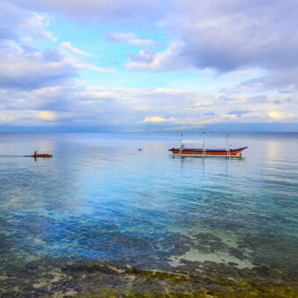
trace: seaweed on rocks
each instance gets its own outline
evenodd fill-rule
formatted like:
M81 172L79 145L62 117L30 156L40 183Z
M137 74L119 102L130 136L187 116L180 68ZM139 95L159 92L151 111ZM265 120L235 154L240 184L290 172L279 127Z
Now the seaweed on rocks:
M206 297L273 297L272 292L277 297L294 297L298 295L298 274L291 272L282 272L270 267L260 267L240 269L233 265L220 264L213 262L194 262L182 260L181 264L186 265L168 272L147 270L143 268L109 261L94 261L88 260L77 263L64 262L60 260L53 261L42 259L22 266L8 267L9 278L0 277L1 289L1 297L89 297ZM16 274L19 269L22 274ZM200 268L199 273L194 269Z
M232 253L230 254L241 260L247 259L247 256L244 255L243 252L238 249L234 248L229 248L229 252Z
M5 266L0 274L0 297L64 297L191 297L298 297L298 273L295 261L290 266L287 262L281 266L279 262L270 262L265 258L261 259L265 253L264 236L253 237L246 234L239 242L238 248L228 246L218 237L210 233L199 233L190 237L176 233L160 233L152 234L147 237L132 233L124 233L114 232L115 240L109 234L107 237L111 247L120 247L116 258L112 260L96 259L76 259L41 257L31 261L12 261ZM192 249L199 253L209 253L222 251L233 256L232 260L240 260L219 263L208 260L199 261L189 259L184 256ZM240 263L248 258L252 259L256 264L251 268L241 268ZM95 233L89 243L92 247L96 248L100 231ZM273 250L279 246L277 237L268 237L270 244L274 245ZM169 260L171 256L177 257L179 261L176 267L171 266ZM134 249L121 249L127 247L136 239ZM262 263L264 259L269 262Z
M198 241L198 244L194 247L197 249L205 253L212 252L219 250L223 250L227 247L225 243L218 237L210 233L200 233L192 236Z

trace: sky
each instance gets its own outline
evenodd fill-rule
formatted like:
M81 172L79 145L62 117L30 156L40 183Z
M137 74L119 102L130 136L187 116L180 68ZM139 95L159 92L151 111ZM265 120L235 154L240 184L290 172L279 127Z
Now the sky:
M30 131L127 132L175 132L208 130L213 131L265 131L298 132L298 0L264 0L118 0L0 0L0 132Z

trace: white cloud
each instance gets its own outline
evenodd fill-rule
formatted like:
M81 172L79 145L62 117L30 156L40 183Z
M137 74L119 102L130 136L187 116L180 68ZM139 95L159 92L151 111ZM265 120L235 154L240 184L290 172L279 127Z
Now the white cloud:
M42 111L44 112L39 112L37 116L38 117L44 120L51 121L51 120L55 120L57 117L56 113L49 111Z
M28 18L25 19L20 25L19 30L22 41L23 40L26 42L31 43L40 40L49 40L53 42L57 40L57 38L52 37L52 33L46 30L45 27L49 25L49 22L46 17L35 13L32 17Z
M227 101L219 94L205 95L185 90L161 88L143 89L115 88L109 88L102 86L85 86L74 83L62 86L46 87L34 90L6 90L6 92L0 92L0 104L3 116L8 122L8 117L14 117L12 123L21 125L25 123L32 125L45 122L49 122L62 125L102 125L107 126L111 125L116 121L120 127L130 126L132 127L156 125L166 127L173 125L198 125L224 123L242 123L277 122L298 121L298 96L293 96L289 103L287 95L271 95L264 99L260 97L260 102L256 104L257 97L254 102L250 95L240 94L234 94L234 101ZM206 106L207 98L210 105Z
M133 33L110 32L109 32L107 32L103 34L103 36L107 41L115 43L122 43L145 48L156 48L160 46L158 43L152 40L144 39L140 39Z
M258 1L216 0L204 1L199 3L195 0L170 0L166 1L148 0L144 1L128 0L104 0L100 1L88 0L84 1L76 0L71 1L47 0L42 1L34 0L21 1L17 0L10 1L24 8L39 12L55 13L79 22L87 23L132 25L141 27L148 23L157 25L185 44L181 53L185 63L197 68L214 68L223 72L235 70L241 67L268 69L283 68L297 66L298 58L296 54L298 43L298 23L297 12L298 8L295 1ZM124 34L122 38L129 40L129 36ZM132 35L132 40L137 40Z
M35 10L43 12L50 12L65 16L73 21L85 24L95 23L95 22L100 24L135 25L145 22L149 25L154 21L158 21L162 19L167 11L169 11L173 1L165 0L157 2L154 0L145 0L141 1L133 0L100 0L102 1L87 0L83 1L79 0L45 0L41 1L37 0L27 0L25 1L15 0L10 1L26 9Z
M147 122L152 122L150 123L154 122L152 123L160 122L164 122L171 121L170 119L166 119L161 117L156 116L154 117L146 117L142 122L146 123Z
M236 115L239 119L242 115L250 113L252 111L248 110L244 110L238 109L237 110L233 110L229 112L228 111L228 115Z
M8 2L2 1L0 4L0 40L7 40L20 41L28 43L32 43L41 40L49 40L53 42L57 39L52 36L52 34L46 28L49 24L49 20L45 14L42 15L37 13L25 11L16 6L15 6Z
M51 49L47 48L41 51L35 48L30 47L18 46L12 43L7 43L2 45L0 52L0 86L8 88L26 88L33 89L51 85L62 84L67 82L71 79L78 76L81 69L104 73L117 73L114 69L106 67L102 68L90 63L63 50L58 48Z
M77 123L95 125L107 125L116 122L120 125L153 125L221 123L275 122L298 121L298 98L297 94L298 80L298 21L297 14L298 8L295 1L258 1L214 0L199 2L192 0L146 1L127 0L80 1L36 0L12 0L8 3L4 1L0 3L0 90L1 119L23 123L45 121L60 123ZM110 88L103 86L83 86L72 80L80 75L80 69L104 73L116 73L115 69L95 64L90 55L66 41L56 48L48 48L40 49L31 45L39 40L56 41L48 29L48 15L63 17L80 23L91 24L112 25L130 33L108 32L103 36L110 41L146 48L135 54L130 54L126 65L129 70L154 72L171 71L193 71L199 69L222 80L250 77L235 87L221 86L219 94L215 86L208 95L189 91L186 84L184 89L150 88L146 89ZM141 30L149 24L153 26L148 31L155 37L154 29L162 30L172 41L166 50L160 51L151 49L157 46L152 37L148 39L141 39L131 32L135 29ZM197 78L204 81L203 75Z
M84 52L77 48L71 46L70 42L63 42L59 48L45 48L41 50L31 45L40 40L45 40L54 42L56 40L46 28L49 24L48 16L23 10L5 1L0 3L0 86L8 88L27 88L31 89L40 88L45 86L62 85L68 82L73 78L79 76L79 70L87 70L105 73L116 73L115 70L109 67L100 67L91 62L86 61L85 57L91 57L89 53Z
M142 50L137 54L131 54L128 59L128 63L126 64L127 68L136 70L157 71L161 71L184 70L194 70L194 67L185 60L181 54L182 48L185 44L182 42L173 42L168 49L163 52L159 53L149 50Z
M75 77L78 73L75 67L65 59L60 51L56 49L47 49L40 51L33 48L25 48L23 49L10 44L0 50L0 86L8 88L38 88L45 85L61 83L66 80Z
M62 42L61 45L61 50L65 58L65 60L76 68L79 69L93 71L101 73L115 73L116 75L117 71L116 70L110 67L100 67L91 63L88 63L88 60L81 56L88 56L88 57L92 56L91 54L80 50L80 49L73 47L72 47L70 42Z
M79 0L70 1L46 0L42 1L34 0L21 1L17 0L12 0L8 2L2 2L0 8L4 16L2 25L5 30L0 31L0 38L18 39L21 34L24 40L35 40L43 38L52 39L51 33L45 29L48 23L46 14L55 14L80 23L121 26L122 30L134 28L142 29L146 23L165 32L173 41L165 51L157 52L146 50L128 56L127 68L137 71L185 71L197 69L219 73L231 72L235 75L248 75L247 71L254 69L264 70L268 71L268 77L259 80L261 88L274 88L283 85L280 91L292 91L297 89L298 81L296 73L298 68L298 20L297 16L298 6L292 1L258 1L214 0L199 2L192 0L145 1L127 0L107 0L99 1L87 0L83 2ZM151 39L140 39L133 33L112 32L103 35L111 41L130 44L148 49L156 46ZM77 67L81 69L88 69L100 72L113 72L113 69L88 65L91 63L76 63ZM64 44L72 54L80 54L84 56L83 51ZM26 15L25 10L34 12ZM243 90L248 87L242 84Z
M83 51L77 48L73 47L72 47L70 42L63 42L62 41L61 46L64 48L75 54L81 55L84 56L92 56L91 54Z
M252 92L271 92L290 93L294 92L298 90L298 67L291 69L280 69L274 70L261 77L251 79L243 82L234 89L240 90L248 90Z

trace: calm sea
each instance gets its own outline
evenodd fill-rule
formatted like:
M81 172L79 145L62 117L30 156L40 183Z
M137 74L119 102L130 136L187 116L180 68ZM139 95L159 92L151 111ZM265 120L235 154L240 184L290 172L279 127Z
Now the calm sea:
M252 133L233 133L229 135L229 142L234 147L248 146L240 158L210 158L173 156L169 148L180 146L181 133L0 133L0 297L91 297L147 295L214 295L230 295L251 297L272 291L281 295L271 297L293 297L298 283L298 134ZM53 158L30 158L25 156L35 152L53 154ZM224 143L226 134L210 133L207 138ZM202 134L186 133L184 139L200 139Z

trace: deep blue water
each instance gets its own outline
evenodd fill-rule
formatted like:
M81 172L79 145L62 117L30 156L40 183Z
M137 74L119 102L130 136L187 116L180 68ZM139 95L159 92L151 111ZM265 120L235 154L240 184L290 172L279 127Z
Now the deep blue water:
M239 269L265 265L283 270L298 269L298 160L297 156L298 134L250 133L231 133L229 139L233 147L248 146L240 158L209 158L173 156L167 149L180 145L180 133L77 133L0 133L0 273L6 274L4 268L17 264L23 264L45 258L70 262L93 261L117 262L151 270L161 270L169 272L181 264L181 260L206 262L211 261L224 264L234 262ZM52 159L35 159L23 156L35 152L54 154ZM211 138L225 143L225 134L211 133ZM203 236L215 237L216 247L203 240ZM183 136L187 139L201 138L200 134L189 133ZM188 239L187 247L183 244Z

